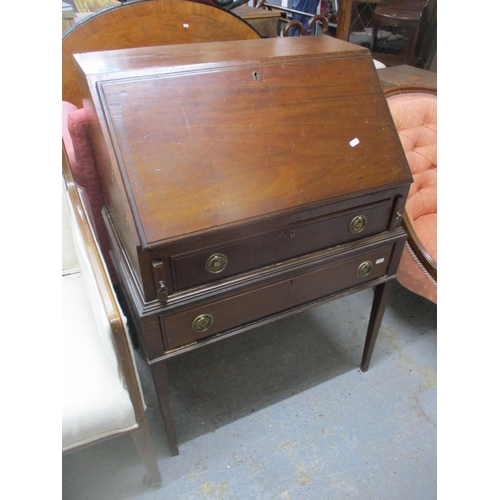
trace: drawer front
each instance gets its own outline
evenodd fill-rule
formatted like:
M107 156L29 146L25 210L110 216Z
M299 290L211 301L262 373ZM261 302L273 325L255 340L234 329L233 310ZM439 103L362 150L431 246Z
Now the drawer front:
M204 338L227 331L308 303L341 291L384 276L390 261L393 248L393 244L365 253L358 253L356 257L346 256L336 259L335 263L256 289L172 315L161 317L164 340L167 351L178 348Z
M219 246L170 257L174 290L178 291L228 277L254 269L362 238L374 235L387 229L392 203L391 198L377 203L285 227L274 231L226 243Z

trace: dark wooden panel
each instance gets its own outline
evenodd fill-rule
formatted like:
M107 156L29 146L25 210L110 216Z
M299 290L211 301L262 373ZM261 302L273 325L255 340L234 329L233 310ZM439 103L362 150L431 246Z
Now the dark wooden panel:
M220 333L240 325L244 325L260 318L272 315L347 288L357 286L365 282L384 276L391 256L393 244L352 258L344 256L334 264L267 286L195 308L175 315L162 317L163 327L167 350L177 348L208 336ZM210 315L213 319L213 325L204 332L193 331L193 321L201 315ZM357 274L358 267L365 262L371 262L372 270L367 276L361 277Z
M383 88L385 91L399 87L426 87L433 90L437 90L437 73L407 65L402 65L379 69L377 72Z
M176 291L228 277L260 267L299 256L322 249L376 234L388 229L388 223L392 200L386 200L379 203L354 209L346 212L280 228L274 231L218 245L213 247L182 255L173 256L171 260L173 272L174 286ZM227 259L227 265L222 271L213 273L207 269L207 263L211 256L221 254ZM360 216L365 218L366 223L359 233L350 228L350 224L355 218Z
M107 64L116 64L120 77L112 78L112 67L102 68L110 73L99 86L108 128L143 248L213 229L264 217L284 211L321 203L354 193L372 192L382 186L407 183L409 175L404 156L399 147L385 99L369 53L328 37L303 37L303 40L275 39L203 45L203 54L196 54L196 45L180 46L187 60L179 63L180 55L167 46L145 57L133 56L142 52L124 51L132 56L126 61L123 54L108 58ZM138 59L137 65L161 66L151 77L138 70L130 60ZM99 69L99 55L94 55L94 71ZM80 60L91 65L89 55ZM124 63L131 68L127 73L122 67Z

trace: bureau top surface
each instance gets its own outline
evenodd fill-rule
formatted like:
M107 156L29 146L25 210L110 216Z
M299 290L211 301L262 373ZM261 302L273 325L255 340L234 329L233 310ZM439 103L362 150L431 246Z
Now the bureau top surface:
M147 48L78 55L77 60L89 86L96 89L94 105L102 110L100 126L109 139L133 213L139 238L145 247L220 227L225 227L283 212L320 204L339 197L378 190L382 187L410 183L411 177L371 57L365 49L325 36L298 37Z

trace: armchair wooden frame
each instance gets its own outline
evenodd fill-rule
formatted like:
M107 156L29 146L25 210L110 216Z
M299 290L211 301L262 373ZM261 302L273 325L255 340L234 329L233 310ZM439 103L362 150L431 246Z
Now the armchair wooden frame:
M413 252L420 263L435 281L437 282L437 263L428 252L423 245L414 229L412 222L405 209L405 212L403 216L402 225L408 236L407 242Z

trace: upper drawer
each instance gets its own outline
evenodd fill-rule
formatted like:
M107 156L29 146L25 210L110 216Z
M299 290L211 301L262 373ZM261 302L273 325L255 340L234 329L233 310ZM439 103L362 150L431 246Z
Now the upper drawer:
M227 242L220 245L175 255L170 258L174 290L178 291L224 278L344 243L376 234L387 229L391 213L392 199L387 199L382 201L342 212L283 227L277 230Z

